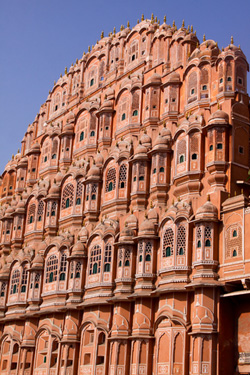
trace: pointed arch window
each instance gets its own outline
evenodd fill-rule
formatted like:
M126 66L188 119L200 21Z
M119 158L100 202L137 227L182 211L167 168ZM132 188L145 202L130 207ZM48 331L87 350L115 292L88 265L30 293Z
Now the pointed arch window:
M178 228L177 233L177 255L185 255L186 245L186 229L184 225L180 225Z
M81 272L81 262L77 262L76 264L75 273L75 278L80 278Z
M68 183L64 188L63 190L62 199L62 209L64 209L72 206L73 204L74 191L74 187L72 183Z
M67 258L66 253L63 253L61 257L60 266L60 275L59 277L60 281L64 281L66 278L67 262Z
M80 141L83 141L84 139L84 134L83 130L80 134Z
M109 169L107 173L106 184L106 192L111 192L109 191L115 190L116 184L116 172L115 168L110 168L112 169Z
M29 208L28 215L28 223L31 224L34 222L34 218L36 209L36 205L35 204L31 204Z
M126 187L127 175L127 166L124 164L122 164L119 171L119 184L120 188L124 188Z
M168 257L172 255L173 255L173 251L174 237L174 233L172 229L173 228L167 228L164 234L163 239L163 257Z

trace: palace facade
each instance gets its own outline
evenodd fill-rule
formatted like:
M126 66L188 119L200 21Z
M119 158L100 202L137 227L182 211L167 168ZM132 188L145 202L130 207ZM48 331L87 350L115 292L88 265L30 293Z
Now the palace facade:
M161 24L152 16L151 20L142 19L132 30L129 26L102 38L58 79L24 137L21 149L6 166L0 181L0 375L173 375L230 375L250 373L250 232L249 169L250 165L249 120L249 98L247 92L247 78L248 64L241 48L234 45L233 38L227 47L220 49L212 39L199 42L192 27Z

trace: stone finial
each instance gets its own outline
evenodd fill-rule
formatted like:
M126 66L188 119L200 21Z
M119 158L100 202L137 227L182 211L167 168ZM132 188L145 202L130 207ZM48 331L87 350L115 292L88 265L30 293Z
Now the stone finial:
M105 38L104 37L104 31L102 31L101 34L101 39Z
M156 24L158 21L157 16L155 16L155 20L154 20Z
M116 28L114 27L113 32L114 36L116 33Z
M56 85L56 81L54 79L54 87Z
M141 21L144 21L144 14L142 14L141 19Z
M185 23L183 18L182 25L183 29L185 27Z
M65 72L63 73L67 74L67 67L65 67Z
M238 47L241 51L241 48L240 43Z
M208 194L207 197L207 201L210 201L210 194Z
M88 52L92 51L91 50L89 45L88 48Z
M172 201L172 205L174 205L174 198Z
M207 41L206 40L205 33L203 36L203 42Z
M233 36L231 36L231 44L234 44Z
M164 15L164 20L163 20L165 24L166 22L166 15Z
M137 24L141 23L140 22L138 18L137 20Z
M128 20L127 25L127 27L130 28L130 22Z
M175 21L173 19L173 27L175 27Z
M154 19L154 14L152 12L151 17L151 23L153 23Z
M217 102L217 106L218 110L220 110L220 106L219 102Z
M191 31L193 34L193 25L191 25Z
M76 64L78 64L78 59L76 59Z
M60 75L60 78L62 78L62 72Z
M187 31L190 32L190 25L188 25Z

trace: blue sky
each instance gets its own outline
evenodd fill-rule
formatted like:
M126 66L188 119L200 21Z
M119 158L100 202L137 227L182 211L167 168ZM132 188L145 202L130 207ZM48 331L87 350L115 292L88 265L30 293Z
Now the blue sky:
M94 0L90 1L80 0L2 0L0 11L0 69L1 73L0 96L0 112L1 116L0 125L1 134L0 139L0 175L8 161L21 145L21 141L29 123L32 122L41 105L46 99L54 81L64 72L65 66L70 67L71 63L82 56L83 52L99 38L103 29L106 36L115 26L118 31L121 24L126 25L128 20L133 27L144 12L145 18L150 18L152 12L163 22L163 15L167 15L167 23L172 23L174 19L178 28L184 19L186 25L193 25L199 39L205 34L207 39L213 39L218 42L219 48L224 47L230 43L231 34L233 35L235 44L240 45L250 63L250 0L210 0L206 1L202 0L125 0Z

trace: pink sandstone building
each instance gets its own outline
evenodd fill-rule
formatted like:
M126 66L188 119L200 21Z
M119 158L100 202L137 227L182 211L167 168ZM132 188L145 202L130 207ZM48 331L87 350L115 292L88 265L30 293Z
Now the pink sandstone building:
M247 78L248 64L241 48L234 45L233 39L222 51L212 39L199 42L193 29L160 23L152 16L151 20L142 19L134 28L124 27L102 38L58 79L22 141L22 148L7 164L0 181L0 375L189 375L233 375L250 373L250 210L248 173L250 165L249 100L247 93Z

